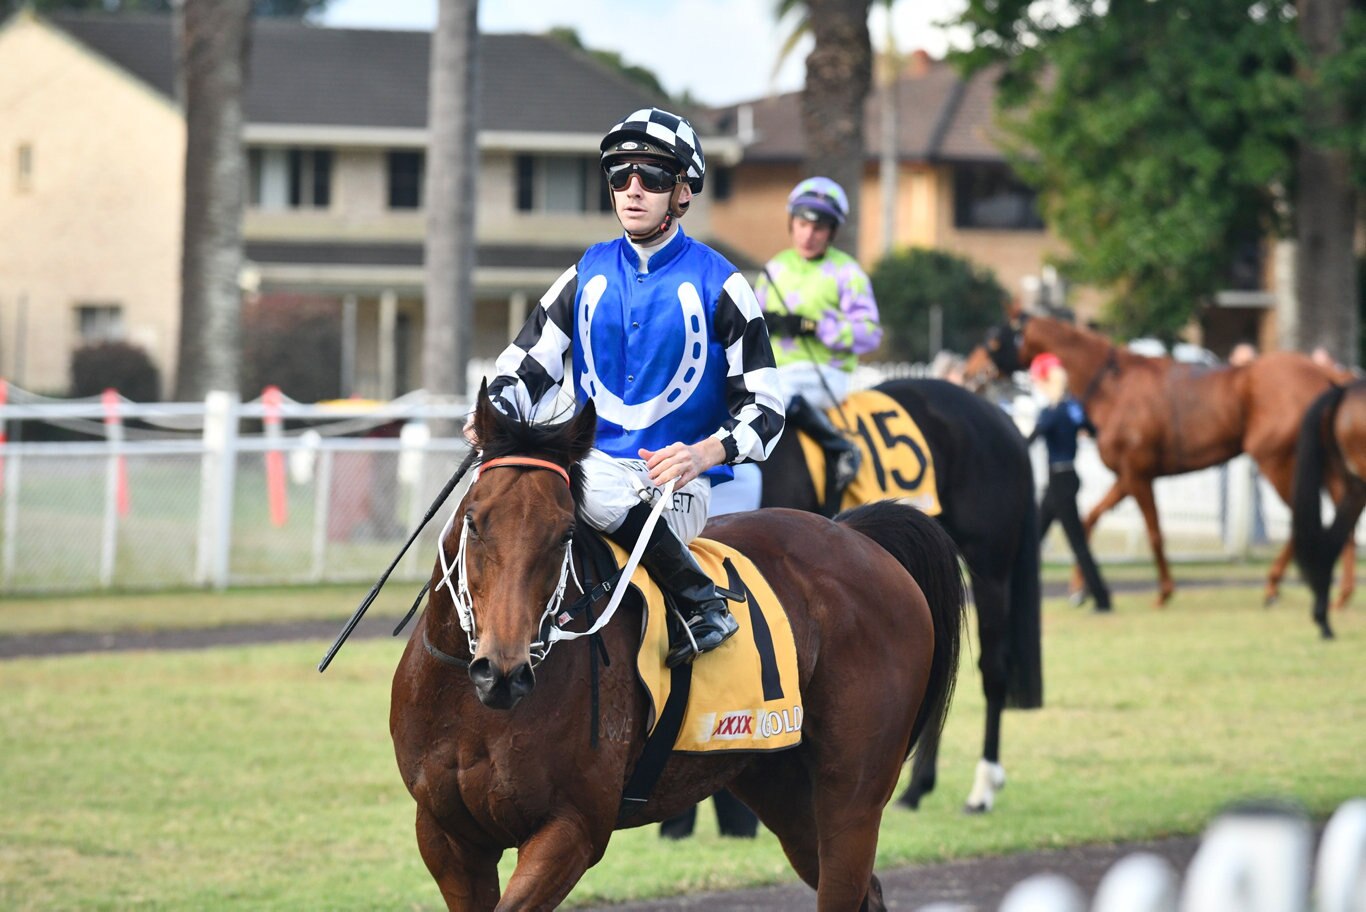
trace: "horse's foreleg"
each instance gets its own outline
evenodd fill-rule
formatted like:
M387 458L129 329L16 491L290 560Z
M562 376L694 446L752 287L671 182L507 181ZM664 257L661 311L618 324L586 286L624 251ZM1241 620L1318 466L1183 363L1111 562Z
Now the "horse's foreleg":
M851 805L831 794L818 796L816 823L819 843L820 875L817 891L817 912L846 912L853 909L881 912L886 908L882 898L880 885L873 876L873 867L881 816L881 806Z
M1130 485L1133 495L1141 510L1147 527L1150 546L1157 566L1159 581L1159 591L1154 607L1162 607L1168 602L1174 591L1174 584L1166 558L1151 480L1143 479Z
M597 844L583 821L577 817L557 817L551 819L518 849L517 864L503 897L496 907L497 912L525 912L554 909L559 906L588 868L600 858L606 846Z
M459 844L450 839L431 814L419 805L417 813L416 830L420 854L437 884L448 909L463 912L480 912L495 909L499 901L498 862L501 852L485 851Z

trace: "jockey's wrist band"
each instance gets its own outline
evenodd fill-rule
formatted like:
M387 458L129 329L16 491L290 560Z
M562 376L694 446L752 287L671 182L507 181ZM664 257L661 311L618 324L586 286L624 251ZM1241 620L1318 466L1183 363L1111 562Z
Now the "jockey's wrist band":
M723 436L718 438L722 444L725 454L723 464L730 465L734 465L739 459L739 455L738 446L732 433L727 433Z

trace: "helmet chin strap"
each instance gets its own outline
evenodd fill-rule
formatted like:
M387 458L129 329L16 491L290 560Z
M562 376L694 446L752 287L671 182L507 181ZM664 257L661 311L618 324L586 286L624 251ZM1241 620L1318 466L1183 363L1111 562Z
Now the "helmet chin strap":
M680 198L684 184L680 182L675 184L670 194L668 210L662 222L655 228L646 232L636 233L626 230L626 234L631 241L639 245L644 246L662 237L670 231L676 219L680 217L687 211L689 204L680 202Z

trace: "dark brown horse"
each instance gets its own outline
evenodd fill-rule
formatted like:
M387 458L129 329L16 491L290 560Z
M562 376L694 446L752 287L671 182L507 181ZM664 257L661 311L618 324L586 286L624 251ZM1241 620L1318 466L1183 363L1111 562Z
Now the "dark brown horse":
M1031 466L1023 437L1000 408L962 388L940 380L890 380L875 388L895 401L915 420L930 450L943 510L938 519L960 550L969 569L979 636L979 665L986 708L982 753L964 809L975 814L991 810L1006 773L1001 761L1002 714L1006 708L1037 708L1043 704L1043 672L1041 639L1038 526ZM762 506L821 511L797 433L787 432L761 467L764 481ZM900 802L913 808L936 786L936 757L933 750L918 750L911 778ZM880 433L888 449L915 445L907 438L889 438L875 417L872 428L859 424L859 436ZM893 473L876 473L884 482L883 497L904 496Z
M1337 554L1349 543L1366 501L1366 381L1359 380L1348 386L1335 386L1317 398L1308 409L1303 420L1297 450L1294 482L1292 531L1297 562L1314 595L1313 617L1325 639L1334 637L1327 613L1332 565ZM1334 476L1345 479L1335 495L1334 519L1330 527L1323 527L1321 497L1326 478Z
M1048 351L1057 355L1067 372L1069 391L1079 400L1099 430L1096 442L1102 461L1117 477L1112 487L1086 516L1084 523L1088 536L1101 515L1132 495L1144 517L1159 576L1158 605L1165 604L1175 589L1165 555L1153 490L1154 479L1211 467L1246 451L1281 497L1290 504L1296 445L1301 419L1312 401L1338 378L1303 355L1290 352L1270 352L1241 367L1209 368L1135 354L1090 331L1053 318L1021 315L1013 325L997 327L970 360L968 376L979 383L988 367L1005 374L1027 367L1035 356ZM1268 602L1274 600L1292 552L1289 541L1270 570L1265 593ZM1350 543L1345 553L1341 601L1345 603L1353 589ZM1339 479L1331 478L1329 486L1339 491Z
M937 524L912 508L884 502L852 512L835 522L797 511L771 510L720 518L707 533L749 555L778 594L792 621L805 712L801 745L775 753L670 756L648 802L620 821L623 788L644 747L647 705L633 662L642 622L640 605L628 598L600 634L610 664L599 665L589 640L565 642L543 655L543 621L571 555L578 569L590 530L575 518L581 480L577 464L590 448L596 419L591 404L566 425L538 426L503 417L481 392L473 421L486 467L470 486L443 541L428 601L394 676L390 722L400 772L417 804L417 836L421 854L451 910L550 909L562 902L586 870L603 856L614 828L662 821L726 785L777 835L795 871L816 891L819 910L885 909L872 869L880 821L908 752L938 738L954 682L964 597L956 550ZM501 891L497 860L509 848L517 848L517 868ZM469 633L463 628L451 590L469 591ZM567 574L566 604L579 597L578 571ZM443 563L455 578L446 586Z

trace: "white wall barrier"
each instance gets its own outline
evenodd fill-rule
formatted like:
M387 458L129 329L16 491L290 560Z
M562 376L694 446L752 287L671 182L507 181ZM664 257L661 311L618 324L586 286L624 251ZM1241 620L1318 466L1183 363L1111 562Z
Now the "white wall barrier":
M1168 861L1149 853L1134 853L1115 863L1101 878L1089 912L1366 912L1366 799L1353 799L1340 806L1323 831L1315 862L1313 826L1301 812L1280 806L1244 806L1223 813L1208 826L1182 881ZM999 907L1000 912L1087 912L1086 898L1080 887L1060 874L1045 871L1022 880L1008 891ZM963 907L939 905L922 908L921 912L959 910Z

